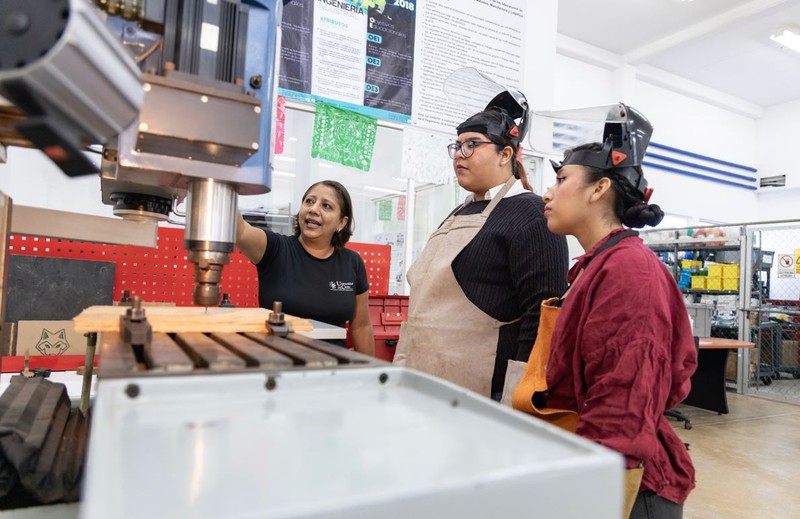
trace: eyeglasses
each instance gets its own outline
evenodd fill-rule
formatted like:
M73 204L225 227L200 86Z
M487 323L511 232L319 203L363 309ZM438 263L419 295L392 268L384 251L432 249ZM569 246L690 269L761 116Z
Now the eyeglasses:
M495 144L491 141L478 141L470 140L460 144L456 143L452 143L447 146L448 153L451 159L455 159L457 151L461 151L462 156L465 158L469 158L473 154L476 147L480 144Z

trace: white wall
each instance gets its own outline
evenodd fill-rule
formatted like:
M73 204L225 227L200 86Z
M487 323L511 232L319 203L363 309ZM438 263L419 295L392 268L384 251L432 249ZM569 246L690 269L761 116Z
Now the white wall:
M644 82L637 82L636 107L647 116L654 126L652 141L722 160L758 168L756 148L756 122L752 119L667 90ZM648 180L655 191L652 200L669 213L694 216L698 219L734 223L758 220L758 199L754 192L705 180L697 179L651 168L646 173Z
M554 109L563 109L606 105L620 101L619 94L613 91L614 76L611 71L568 57L559 55L556 60L555 71L552 80L555 85L555 96ZM538 106L534 102L533 107Z
M99 178L97 174L73 178L66 175L57 167L39 150L14 147L8 147L7 164L0 164L0 191L11 197L14 204L102 216L113 217L111 206L102 204Z
M757 148L759 168L759 176L767 176L786 175L786 188L766 188L759 195L758 220L765 221L800 218L799 202L800 198L800 163L796 155L800 133L800 100L768 108L758 123Z
M757 123L758 130L757 147L760 173L764 176L787 174L787 186L800 187L800 164L794 152L797 148L800 135L800 100L766 109L763 116Z

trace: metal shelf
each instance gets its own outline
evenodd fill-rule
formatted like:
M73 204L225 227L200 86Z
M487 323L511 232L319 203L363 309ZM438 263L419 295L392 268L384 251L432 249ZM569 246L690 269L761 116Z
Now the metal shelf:
M717 295L738 295L740 291L736 290L711 290L691 289L687 289L683 288L680 290L684 293L700 294Z
M670 243L645 243L645 245L655 252L671 252L683 250L725 251L740 251L740 245L706 245L702 243L694 242L672 242Z

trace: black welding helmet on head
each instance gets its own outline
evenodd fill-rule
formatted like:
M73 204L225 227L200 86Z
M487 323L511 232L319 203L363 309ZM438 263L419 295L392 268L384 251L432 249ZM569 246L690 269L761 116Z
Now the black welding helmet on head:
M563 166L575 164L611 171L624 178L641 193L646 201L649 197L649 191L641 167L643 159L653 131L652 125L640 112L622 103L612 105L550 112L533 112L531 118L533 128L529 141L532 148L546 154L553 154L573 149L581 145L595 142L601 144L601 149L581 150L568 152L560 163L550 161L556 173Z
M454 71L444 82L443 89L449 100L457 103L472 115L456 127L457 133L474 132L495 136L510 140L518 147L523 141L527 133L529 108L527 100L520 90L507 88L491 79L474 68L466 67ZM500 117L490 117L485 114L490 111L497 111Z

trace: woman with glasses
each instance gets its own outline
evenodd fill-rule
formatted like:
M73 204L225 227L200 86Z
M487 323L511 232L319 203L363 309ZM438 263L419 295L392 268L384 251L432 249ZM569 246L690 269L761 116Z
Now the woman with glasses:
M395 358L396 363L435 375L497 400L502 396L508 360L527 361L537 333L540 303L543 299L561 294L565 288L568 259L566 240L547 230L541 197L531 192L524 167L518 159L521 141L524 137L527 107L508 95L495 104L501 94L483 111L469 118L457 127L457 140L448 149L459 185L470 193L462 205L455 209L432 236L406 276L411 287L408 322L403 324Z

